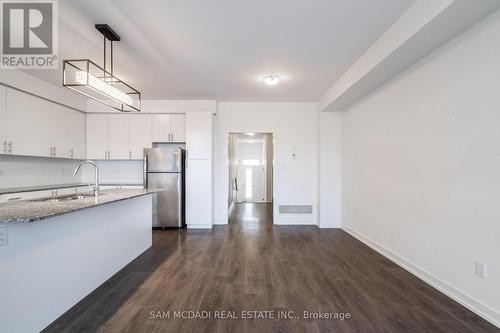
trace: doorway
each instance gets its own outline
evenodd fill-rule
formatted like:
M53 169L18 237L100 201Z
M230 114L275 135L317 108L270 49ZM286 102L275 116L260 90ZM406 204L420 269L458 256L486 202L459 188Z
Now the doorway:
M268 204L273 202L273 134L269 133L229 133L228 149L229 184L228 193L228 209L231 210L234 205L245 203L262 204Z

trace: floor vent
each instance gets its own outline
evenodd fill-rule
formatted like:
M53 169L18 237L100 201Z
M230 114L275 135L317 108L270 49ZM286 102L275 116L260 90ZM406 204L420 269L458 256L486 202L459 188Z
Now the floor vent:
M312 205L280 205L279 208L279 214L312 214Z

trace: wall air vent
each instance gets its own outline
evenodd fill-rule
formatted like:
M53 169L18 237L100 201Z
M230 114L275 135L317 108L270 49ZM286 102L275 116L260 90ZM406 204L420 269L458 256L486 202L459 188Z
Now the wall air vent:
M312 205L280 205L279 208L279 214L291 214L295 215L312 214Z

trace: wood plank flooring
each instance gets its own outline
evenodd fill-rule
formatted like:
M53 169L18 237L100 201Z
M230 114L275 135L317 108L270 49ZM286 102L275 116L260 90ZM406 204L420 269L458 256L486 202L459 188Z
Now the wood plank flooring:
M234 210L228 226L219 226L210 231L154 231L152 248L143 254L48 327L43 332L368 332L500 332L497 328L466 309L350 236L341 230L299 226L273 226L271 206L263 204L239 204ZM242 319L247 310L268 311L276 317L280 311L294 311L292 318L256 319ZM303 311L351 314L349 319L303 319ZM206 311L211 314L211 319L173 319L174 311ZM215 311L234 311L239 319L214 319Z

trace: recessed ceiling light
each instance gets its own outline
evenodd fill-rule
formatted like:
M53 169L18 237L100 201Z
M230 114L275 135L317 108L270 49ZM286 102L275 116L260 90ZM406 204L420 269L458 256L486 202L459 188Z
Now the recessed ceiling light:
M262 79L265 84L270 86L277 85L280 81L280 76L278 75L269 75L267 76L266 76Z

